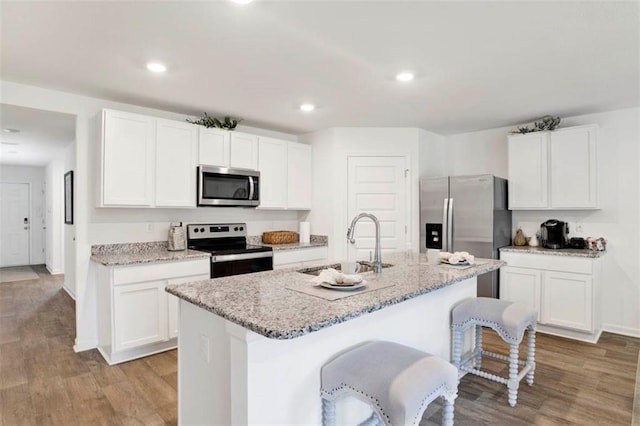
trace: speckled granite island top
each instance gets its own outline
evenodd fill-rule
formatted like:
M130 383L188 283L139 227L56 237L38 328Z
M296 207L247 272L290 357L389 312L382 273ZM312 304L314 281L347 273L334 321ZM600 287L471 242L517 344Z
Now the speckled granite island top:
M96 245L92 246L91 260L106 266L112 266L171 261L210 257L211 253L202 252L193 250L175 251L167 251L167 242L159 241L161 242L131 243Z
M519 246L510 246L499 248L500 252L528 253L533 254L539 254L561 256L597 258L603 256L607 251L595 251L584 249L575 249L571 248L557 249L550 249L541 247Z
M424 256L399 254L383 256L383 262L395 265L383 270L382 274L376 275L370 272L363 274L363 278L369 282L383 280L392 284L392 286L333 301L329 301L285 288L286 284L314 285L309 282L312 276L287 269L256 273L167 286L166 291L182 299L266 337L276 339L292 339L384 308L499 268L506 263L499 260L477 259L477 266L461 269L445 266L427 266Z

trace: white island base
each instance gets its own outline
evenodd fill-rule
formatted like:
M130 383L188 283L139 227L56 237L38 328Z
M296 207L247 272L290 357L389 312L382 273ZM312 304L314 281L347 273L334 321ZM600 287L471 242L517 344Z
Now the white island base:
M320 373L322 365L338 353L362 342L372 340L388 340L417 348L450 360L450 313L453 306L462 299L476 296L476 278L474 277L327 328L295 338L286 340L270 339L222 318L188 302L180 299L178 393L179 398L178 415L179 425L321 425ZM371 412L365 404L353 398L346 398L337 402L337 424L356 423L367 417ZM468 337L467 348L472 344Z

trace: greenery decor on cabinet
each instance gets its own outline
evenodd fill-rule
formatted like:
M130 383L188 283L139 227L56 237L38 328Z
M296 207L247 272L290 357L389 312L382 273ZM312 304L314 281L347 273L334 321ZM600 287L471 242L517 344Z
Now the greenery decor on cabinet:
M227 130L234 130L238 124L242 119L233 118L229 116L225 116L222 120L214 117L209 116L205 111L204 116L197 120L186 119L187 122L194 124L201 125L208 128L219 128Z
M533 132L544 131L551 131L555 130L561 121L560 117L554 117L550 115L545 115L540 121L534 122L534 126L531 130L528 126L518 127L517 130L510 132L516 134L524 134Z

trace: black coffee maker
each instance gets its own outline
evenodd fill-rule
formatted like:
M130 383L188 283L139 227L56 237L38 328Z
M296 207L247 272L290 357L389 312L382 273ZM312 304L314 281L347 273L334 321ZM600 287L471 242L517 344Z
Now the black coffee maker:
M553 249L558 249L566 247L566 236L568 233L568 226L566 222L554 219L550 219L541 224L542 243L543 247Z

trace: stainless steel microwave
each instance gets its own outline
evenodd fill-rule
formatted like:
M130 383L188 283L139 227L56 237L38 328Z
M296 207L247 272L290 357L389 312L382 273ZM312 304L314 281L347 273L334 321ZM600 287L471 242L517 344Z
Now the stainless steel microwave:
M198 206L231 206L254 207L259 205L259 194L260 172L252 170L227 168L204 165L198 166L198 183L197 192Z

